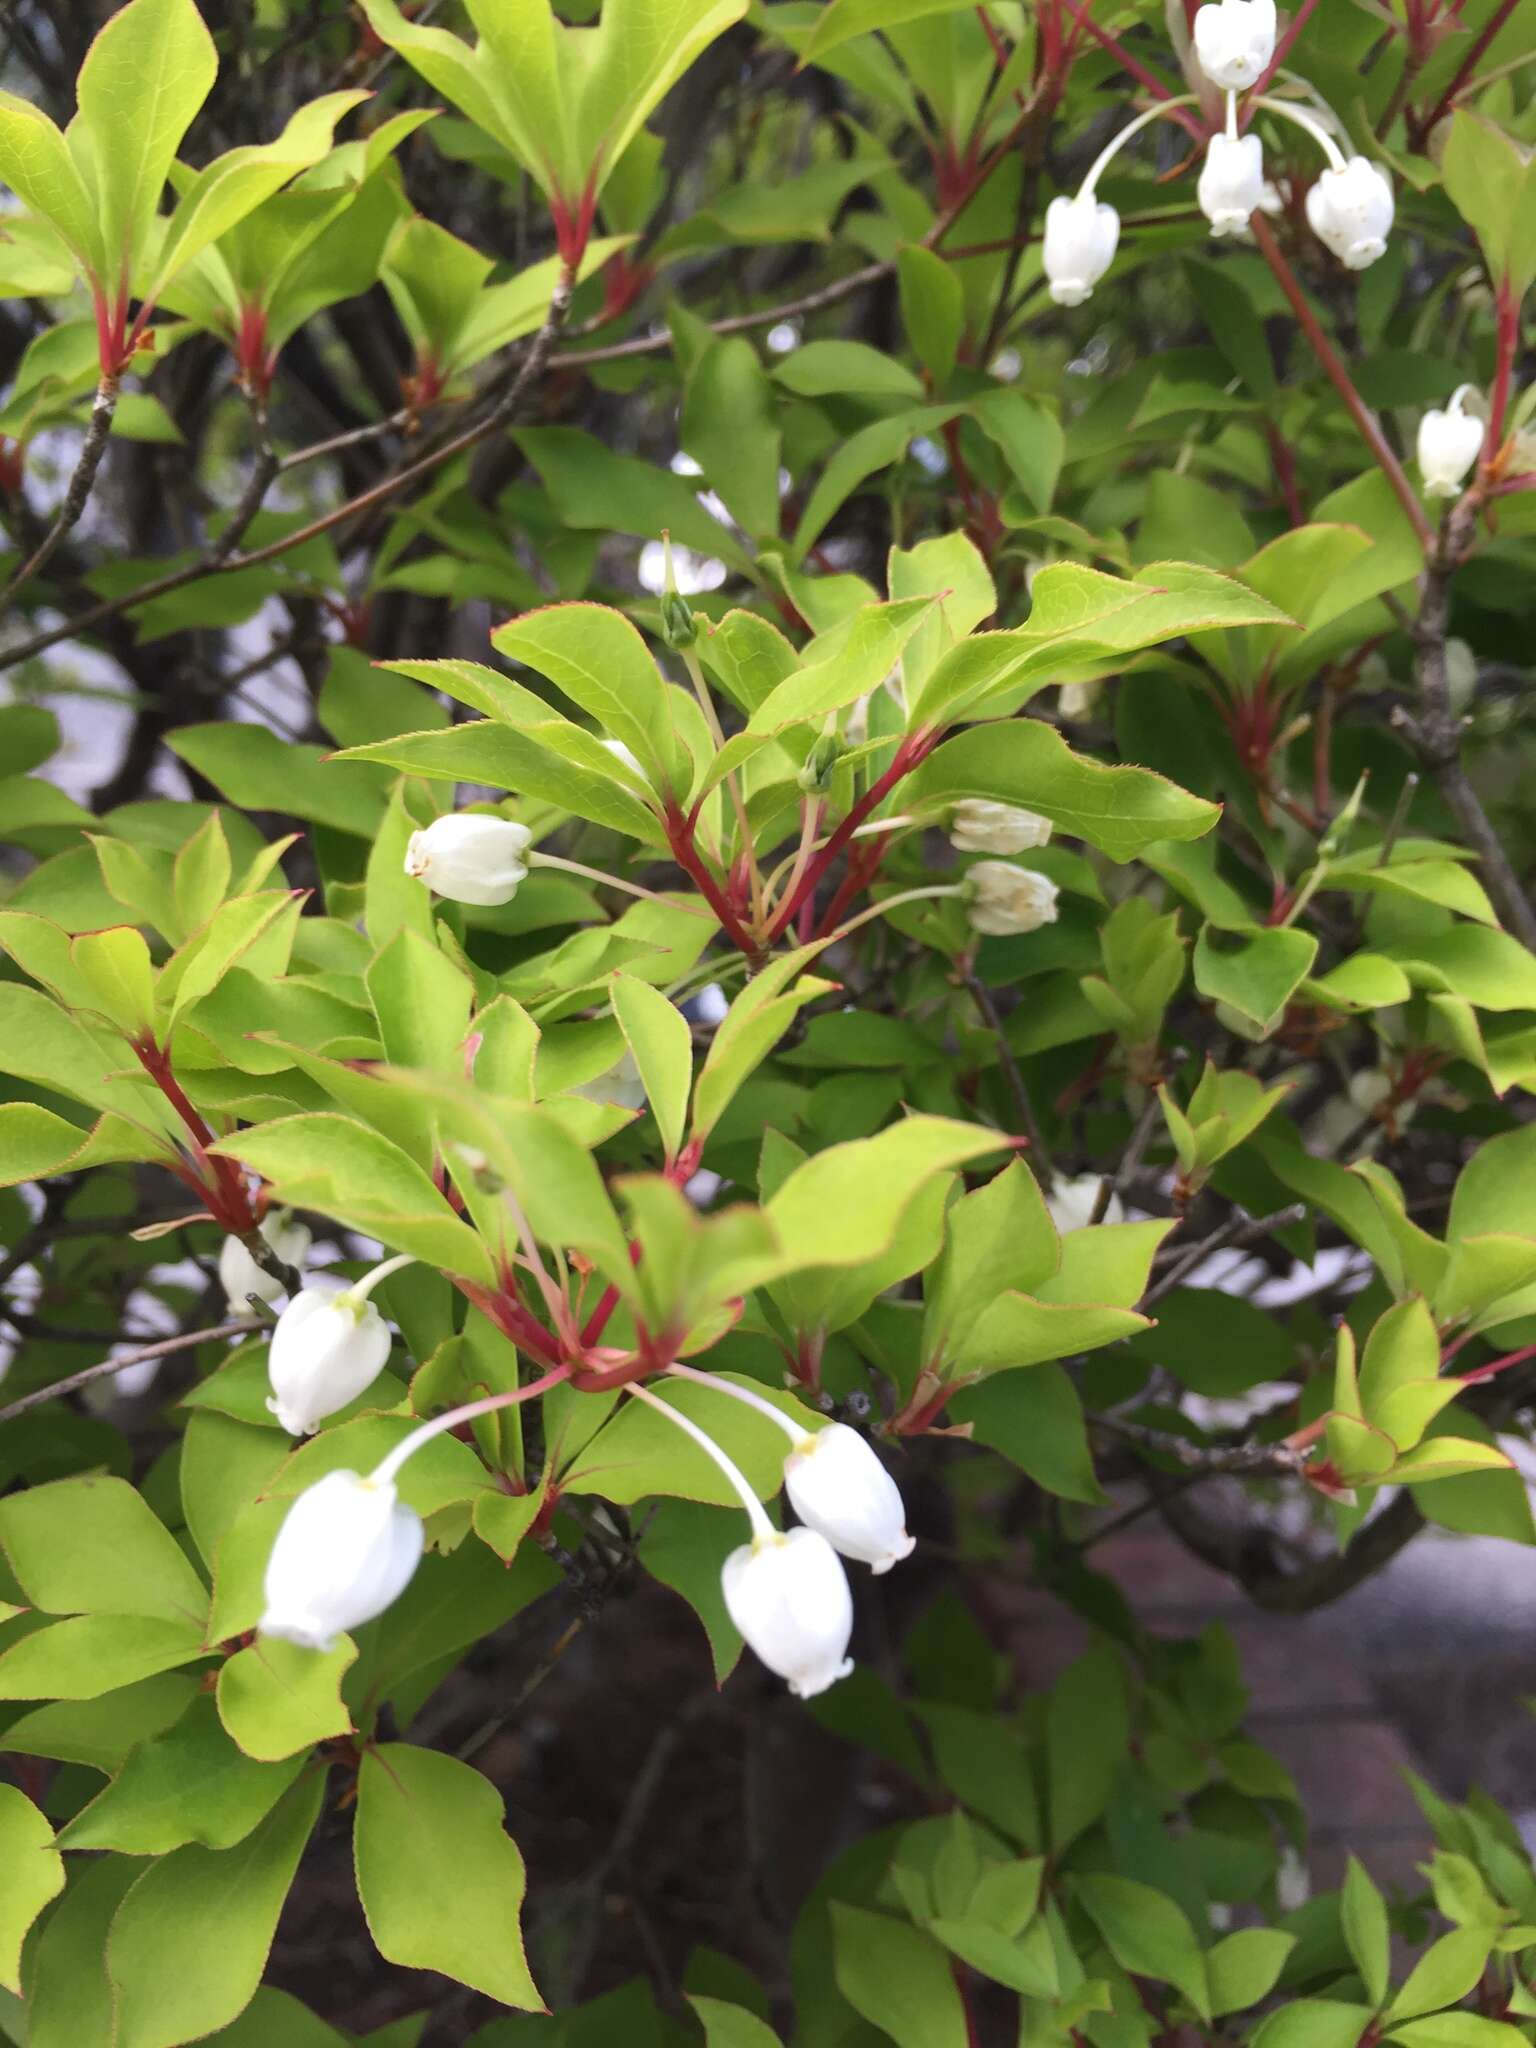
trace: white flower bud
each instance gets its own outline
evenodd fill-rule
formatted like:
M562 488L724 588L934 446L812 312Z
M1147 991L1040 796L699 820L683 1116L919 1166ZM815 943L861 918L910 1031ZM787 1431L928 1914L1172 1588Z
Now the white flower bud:
M904 1505L897 1486L869 1443L856 1430L835 1421L805 1440L789 1454L784 1467L786 1492L801 1522L827 1540L843 1556L869 1565L878 1576L912 1553L915 1541L906 1530Z
M268 1373L274 1396L266 1404L284 1429L297 1436L313 1433L324 1419L347 1405L371 1384L385 1364L393 1341L388 1327L373 1304L345 1289L312 1283L298 1293L280 1315L269 1344Z
M426 883L431 892L451 900L479 906L498 906L510 901L528 872L525 857L532 835L524 825L485 814L462 812L445 815L411 836L404 861L405 873Z
M1058 708L1062 718L1075 721L1086 720L1092 716L1098 699L1105 687L1102 678L1091 681L1060 685Z
M1322 241L1349 269L1363 270L1385 253L1387 236L1393 224L1395 205L1391 183L1381 168L1362 156L1354 156L1340 169L1325 169L1307 194L1306 207L1309 222Z
M1219 0L1198 8L1193 25L1194 44L1201 68L1212 82L1225 89L1238 92L1258 82L1273 58L1277 29L1275 0Z
M1464 398L1472 387L1464 385L1456 391L1446 409L1427 409L1420 423L1417 439L1417 461L1429 496L1458 496L1464 479L1482 448L1485 432L1484 421L1464 411Z
M1117 212L1090 193L1069 197L1061 194L1052 200L1046 210L1042 259L1052 298L1058 305L1075 306L1085 302L1112 262L1118 244L1120 221Z
M232 1312L245 1313L250 1293L274 1306L285 1294L280 1282L261 1268L239 1238L227 1236L220 1250L217 1272ZM301 1267L313 1238L307 1226L293 1220L289 1210L270 1209L260 1225L260 1234L282 1262L294 1267Z
M1045 1196L1046 1207L1058 1234L1062 1236L1091 1225L1103 1177L1092 1172L1073 1177L1058 1177ZM1117 1223L1124 1220L1124 1208L1119 1196L1112 1193L1100 1222Z
M1264 209L1265 188L1261 141L1256 134L1237 136L1219 133L1210 138L1205 163L1197 184L1198 203L1211 224L1212 237L1238 236L1247 233L1252 212Z
M800 1526L786 1533L759 1537L731 1552L722 1569L722 1591L730 1617L755 1654L801 1698L812 1697L847 1675L853 1667L846 1653L853 1622L852 1598L844 1569L833 1547L814 1529Z
M1049 841L1052 831L1051 821L1030 810L986 799L963 799L956 807L951 821L949 835L952 846L963 853L980 852L1009 855L1044 846Z
M398 1502L394 1484L367 1479L350 1470L336 1470L324 1476L296 1498L278 1532L265 1575L265 1608L257 1631L326 1652L337 1637L382 1613L406 1587L423 1552L424 1531L418 1514Z
M972 928L983 935L1006 936L1030 932L1056 920L1057 885L1044 874L1003 861L989 860L976 863L967 875L967 918Z
M637 757L624 741L615 738L608 737L600 739L601 746L641 781L646 781L645 773Z

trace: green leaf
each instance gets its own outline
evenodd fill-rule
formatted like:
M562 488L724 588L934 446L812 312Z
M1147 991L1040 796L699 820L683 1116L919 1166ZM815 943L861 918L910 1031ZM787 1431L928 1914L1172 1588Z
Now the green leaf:
M911 1924L834 1900L831 1909L835 1970L838 1987L856 2011L901 2048L965 2048L970 2034L953 1971L943 1948Z
M41 109L7 92L0 92L0 175L26 205L52 224L85 270L101 280L108 266L96 203L61 132Z
M179 143L213 86L217 70L216 48L194 0L132 0L109 18L90 46L77 78L78 115L67 140L94 190L103 249L113 270L131 274L147 241Z
M151 1035L155 1013L155 978L147 942L134 926L121 925L76 936L71 945L72 963L88 988L88 1003L133 1040Z
M135 1748L116 1777L61 1831L60 1846L71 1849L110 1849L129 1855L159 1855L194 1842L212 1849L225 1849L242 1840L273 1807L297 1775L299 1762L276 1764L253 1761L238 1750L222 1726L212 1698L202 1693L175 1726Z
M1526 2036L1515 2026L1468 2011L1448 2010L1400 2024L1392 2028L1387 2038L1400 2044L1402 2048L1516 2048L1516 2044L1525 2042Z
M740 1507L739 1496L706 1452L649 1404L630 1400L583 1447L560 1477L562 1492L597 1495L620 1506L655 1493L722 1507ZM743 1403L699 1384L672 1382L658 1390L656 1398L704 1428L731 1457L761 1500L770 1498L781 1488L788 1437L783 1431ZM815 1420L787 1394L744 1378L742 1384L770 1399L810 1434Z
M1530 252L1532 231L1536 224L1536 173L1527 150L1486 119L1459 107L1453 116L1441 164L1446 190L1458 210L1477 235L1494 281L1504 280L1518 301L1536 273Z
M28 1635L0 1652L0 1699L57 1699L88 1700L190 1661L203 1653L203 1631L200 1625L138 1615L103 1613L69 1617Z
M440 1268L488 1284L495 1276L484 1243L457 1215L427 1174L390 1140L343 1116L322 1113L285 1118L223 1142L217 1149L248 1164L273 1183L277 1197L295 1207L317 1209Z
M740 337L713 341L698 358L688 379L679 432L681 447L695 459L738 523L750 534L776 536L779 523L779 475L781 439L771 386L752 345Z
M1058 1854L1101 1817L1127 1764L1129 1722L1124 1680L1116 1657L1106 1648L1091 1652L1071 1665L1052 1690L1047 1707L1047 1765L1051 1844Z
M65 1887L64 1863L54 1844L53 1826L18 1789L0 1783L0 1866L6 1873L0 1892L0 1983L19 1994L21 1948L27 1932L45 1906Z
M29 1602L46 1613L68 1615L153 1616L196 1632L207 1614L208 1595L182 1550L135 1487L118 1478L94 1475L62 1480L17 1492L0 1501L0 1545Z
M1418 1959L1385 2015L1388 2023L1410 2019L1431 2010L1456 2004L1479 1982L1493 1946L1494 1930L1486 1926L1456 1928L1434 1942Z
M620 613L602 605L572 602L525 614L494 630L491 643L509 660L523 663L545 676L597 722L605 734L624 743L663 786L671 782L676 752L666 688L640 632Z
M1252 2038L1252 2048L1357 2048L1362 2032L1372 2019L1372 2008L1328 2000L1302 1999L1282 2007L1265 2018Z
M1081 1877L1075 1883L1076 1898L1098 1927L1117 1963L1130 1973L1174 1985L1208 2024L1211 2017L1205 1962L1186 1916L1170 1897L1141 1883L1107 1874Z
M1208 925L1199 933L1193 957L1194 983L1201 993L1226 1004L1264 1030L1278 1018L1315 961L1319 943L1312 934L1293 929L1251 928L1246 935L1217 933Z
M694 1610L707 1635L717 1684L723 1684L739 1660L744 1641L726 1611L720 1575L726 1556L741 1543L743 1531L738 1513L674 1497L659 1501L647 1515L637 1546L638 1558L651 1575L680 1595Z
M964 292L955 271L936 253L919 242L902 247L897 254L898 285L903 321L911 346L930 375L935 390L942 391L953 373L964 329Z
M847 1266L876 1258L890 1247L909 1204L931 1177L999 1148L995 1136L980 1128L937 1117L915 1115L872 1137L830 1147L797 1167L765 1207L783 1247L785 1272L830 1265Z
M1296 1935L1270 1928L1247 1928L1225 1936L1206 1955L1213 2015L1219 2016L1251 2007L1270 1994L1297 1939Z
M107 1941L112 1921L127 1889L137 1880L143 1867L137 1860L107 1856L77 1867L67 1892L42 1927L27 1956L26 2040L30 2048L82 2048L85 2043L111 2041L114 2027L113 1993L106 1966Z
M282 1907L321 1805L323 1774L315 1771L293 1786L271 1812L236 1846L219 1851L189 1844L152 1863L128 1892L113 1921L107 1949L108 1970L116 1992L115 2048L176 2048L233 2020L249 2002L262 1976ZM197 1927L197 1942L187 1942L187 1927Z
M1105 765L1073 752L1055 729L1034 718L974 727L945 740L904 785L903 805L913 811L946 808L966 797L983 797L1039 812L1065 832L1088 840L1116 861L1126 862L1160 839L1185 840L1200 837L1216 823L1217 807L1142 767Z
M622 973L612 980L613 1007L637 1067L669 1161L675 1158L681 1147L687 1120L688 1097L692 1086L692 1044L689 1024L675 1004L650 985Z
M780 2038L765 2022L743 2007L715 1998L689 1993L686 1998L705 2030L705 2048L781 2048Z
M876 30L885 30L903 23L960 10L964 0L832 0L816 20L813 33L802 48L802 62L813 62L848 40Z
M321 1653L275 1638L261 1637L226 1660L218 1672L217 1709L228 1736L243 1754L265 1768L308 1750L314 1743L352 1732L351 1718L340 1696L340 1683L358 1653L350 1638L343 1637L331 1651Z
M1003 1373L959 1391L949 1403L948 1414L953 1423L969 1423L976 1441L1002 1453L1044 1489L1068 1499L1102 1506L1106 1498L1096 1479L1081 1399L1066 1369L1049 1362L1038 1364L1025 1374Z
M0 1735L0 1749L87 1765L109 1775L119 1770L134 1746L162 1732L180 1718L199 1688L193 1676L165 1675L152 1677L86 1701L60 1701L22 1714Z
M1341 1919L1345 1940L1373 2007L1379 2009L1385 2002L1390 1970L1390 1932L1385 1902L1362 1865L1352 1855L1348 1862L1340 1903Z
M728 528L701 505L692 482L665 469L610 451L592 436L570 427L519 428L513 437L545 481L560 521L569 526L606 533L616 531L656 540L667 530L675 541L744 571L749 559Z
M522 1853L504 1831L502 1796L477 1772L453 1757L404 1744L388 1743L366 1752L359 1772L355 1851L358 1890L375 1944L386 1960L409 1968L434 1969L507 2004L534 2012L544 2008L524 1956L519 1920L526 1882Z
M232 803L244 810L270 810L279 814L314 821L371 841L379 828L385 810L387 779L379 770L359 762L330 763L320 748L282 740L262 726L246 724L205 724L180 728L166 736L166 745L217 786Z

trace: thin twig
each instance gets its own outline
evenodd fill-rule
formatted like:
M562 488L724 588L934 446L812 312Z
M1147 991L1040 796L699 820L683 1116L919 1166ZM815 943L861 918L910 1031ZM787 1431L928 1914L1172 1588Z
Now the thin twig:
M446 442L324 515L260 548L215 560L211 549L198 560L119 597L108 600L15 647L0 651L0 670L12 667L53 645L72 638L110 618L208 577L238 572L274 560L381 503L512 422L528 389L548 362L554 342L568 315L572 289L569 276L557 284L546 320L525 353L516 376L490 413Z
M1049 1188L1054 1178L1054 1167L1032 1104L1022 1072L1007 1041L1003 1023L987 987L972 970L964 975L964 984L996 1043L999 1061L1024 1134L1028 1137L1032 1163L1037 1167L1043 1185Z
M50 530L28 560L14 574L0 595L0 604L12 601L23 586L42 570L83 513L109 440L121 382L117 373L104 374L99 383L80 453L62 504Z
M1189 1471L1203 1475L1234 1474L1249 1476L1299 1476L1305 1469L1306 1453L1288 1444L1241 1443L1230 1445L1201 1446L1177 1434L1107 1416L1092 1416L1089 1424L1126 1440L1169 1457Z
M23 1396L0 1410L0 1424L29 1410L131 1366L157 1359L198 1345L252 1332L263 1326L251 1318L243 1318L193 1332L182 1333L130 1351L118 1357L106 1360Z
M1424 577L1419 613L1411 628L1415 648L1414 669L1419 707L1416 715L1398 709L1393 720L1412 741L1477 858L1505 923L1524 945L1536 951L1536 913L1465 770L1461 755L1462 724L1452 709L1446 654L1452 577L1470 553L1481 502L1476 488L1467 492L1448 515Z
M1192 1247L1148 1289L1139 1306L1145 1308L1166 1297L1209 1257L1219 1250L1246 1247L1261 1242L1279 1230L1304 1220L1306 1215L1305 1205L1298 1202L1255 1220L1238 1213L1199 1243Z

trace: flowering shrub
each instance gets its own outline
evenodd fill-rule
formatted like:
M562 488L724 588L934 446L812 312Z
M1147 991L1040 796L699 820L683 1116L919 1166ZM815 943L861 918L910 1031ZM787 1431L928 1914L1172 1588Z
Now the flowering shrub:
M1536 1870L1500 1811L1423 1792L1425 1890L1388 1899L1363 1865L1305 1897L1306 1818L1287 1770L1251 1739L1231 1641L1152 1632L1092 1547L1144 1515L1271 1612L1298 1613L1357 1587L1428 1527L1536 1545L1513 1450L1536 1384L1536 929L1525 771L1536 471L1522 314L1536 264L1532 23L1508 0L1151 5L1151 0L466 0L452 7L133 0L102 23L19 0L0 111L7 613L0 734L0 1218L0 2035L29 2048L698 2042L721 2048L1262 2042L1264 2048L1494 2048L1535 2038ZM708 1943L650 1934L651 1978L588 1998L608 1875L630 1853L676 1745L719 1763L681 1705L661 1715L594 1877L562 1899L519 1836L519 1775L473 1760L554 1679L592 1775L609 1764L616 1595L691 1608L691 1661L757 1729L811 1716L878 1780L885 1825L827 1830L804 1898L784 1899L743 1824L727 1847L747 1901ZM389 2022L373 2033L293 1957L347 1839ZM1082 1653L1048 1679L1011 1670L966 1602L1011 1570L1078 1619ZM132 692L122 765L78 803L57 718Z

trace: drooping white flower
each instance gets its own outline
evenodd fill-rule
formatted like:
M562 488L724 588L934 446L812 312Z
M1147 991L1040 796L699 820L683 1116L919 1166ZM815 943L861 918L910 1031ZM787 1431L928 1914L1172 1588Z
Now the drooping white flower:
M1063 1235L1088 1226L1092 1221L1103 1177L1092 1172L1073 1177L1058 1177L1045 1196L1046 1206L1058 1234ZM1124 1220L1124 1207L1118 1195L1112 1193L1100 1222L1118 1223Z
M810 1527L798 1527L783 1534L770 1532L731 1552L722 1569L722 1588L727 1610L740 1633L765 1665L788 1682L791 1691L803 1699L820 1693L853 1670L847 1653L853 1620L852 1598L843 1564L826 1538Z
M258 1266L242 1240L227 1235L220 1251L217 1270L231 1310L243 1313L248 1305L247 1297L251 1294L274 1306L285 1294L281 1283ZM259 1227L261 1236L285 1264L300 1268L312 1242L312 1232L284 1209L270 1209Z
M1429 496L1458 496L1464 479L1482 448L1485 432L1485 422L1464 410L1464 400L1473 387L1464 384L1455 392L1447 408L1426 410L1420 423L1417 439L1417 461Z
M1255 210L1265 210L1265 182L1263 174L1262 144L1256 134L1237 135L1218 133L1211 136L1204 165L1197 184L1197 202L1211 224L1212 237L1240 236L1248 231L1250 217Z
M328 1473L296 1498L277 1535L265 1575L265 1608L257 1631L324 1652L332 1648L336 1637L381 1614L407 1586L423 1551L424 1531L418 1514L398 1502L395 1485L345 1470Z
M297 1436L313 1433L325 1418L347 1405L370 1386L388 1359L392 1338L388 1326L367 1296L377 1282L410 1260L401 1257L386 1262L349 1288L321 1276L299 1291L280 1315L269 1344L268 1372L274 1395L266 1404L284 1429Z
M824 1537L842 1556L868 1564L878 1576L912 1553L915 1540L906 1530L904 1505L898 1488L872 1447L856 1430L834 1421L798 1443L785 1459L785 1489L801 1522Z
M444 815L410 837L405 856L405 873L424 882L436 895L477 906L498 906L510 901L529 870L525 857L532 835L522 824L480 813L463 812Z
M1051 838L1052 824L1050 820L1030 810L987 799L962 799L956 806L950 824L949 835L952 846L963 853L979 852L1008 855L1044 846Z
M1324 243L1349 268L1361 271L1384 254L1396 207L1391 182L1379 166L1357 154L1341 167L1325 169L1307 194L1306 207L1309 223Z
M1277 31L1276 0L1216 0L1197 9L1193 27L1194 44L1201 69L1212 82L1228 90L1242 90L1258 82L1273 58Z
M1115 258L1121 223L1116 211L1086 189L1075 196L1057 195L1046 209L1042 260L1052 299L1061 306L1078 306L1086 301Z
M1005 861L987 860L972 865L966 879L967 902L966 915L972 928L983 935L1004 936L1030 932L1056 920L1058 886L1046 875Z

